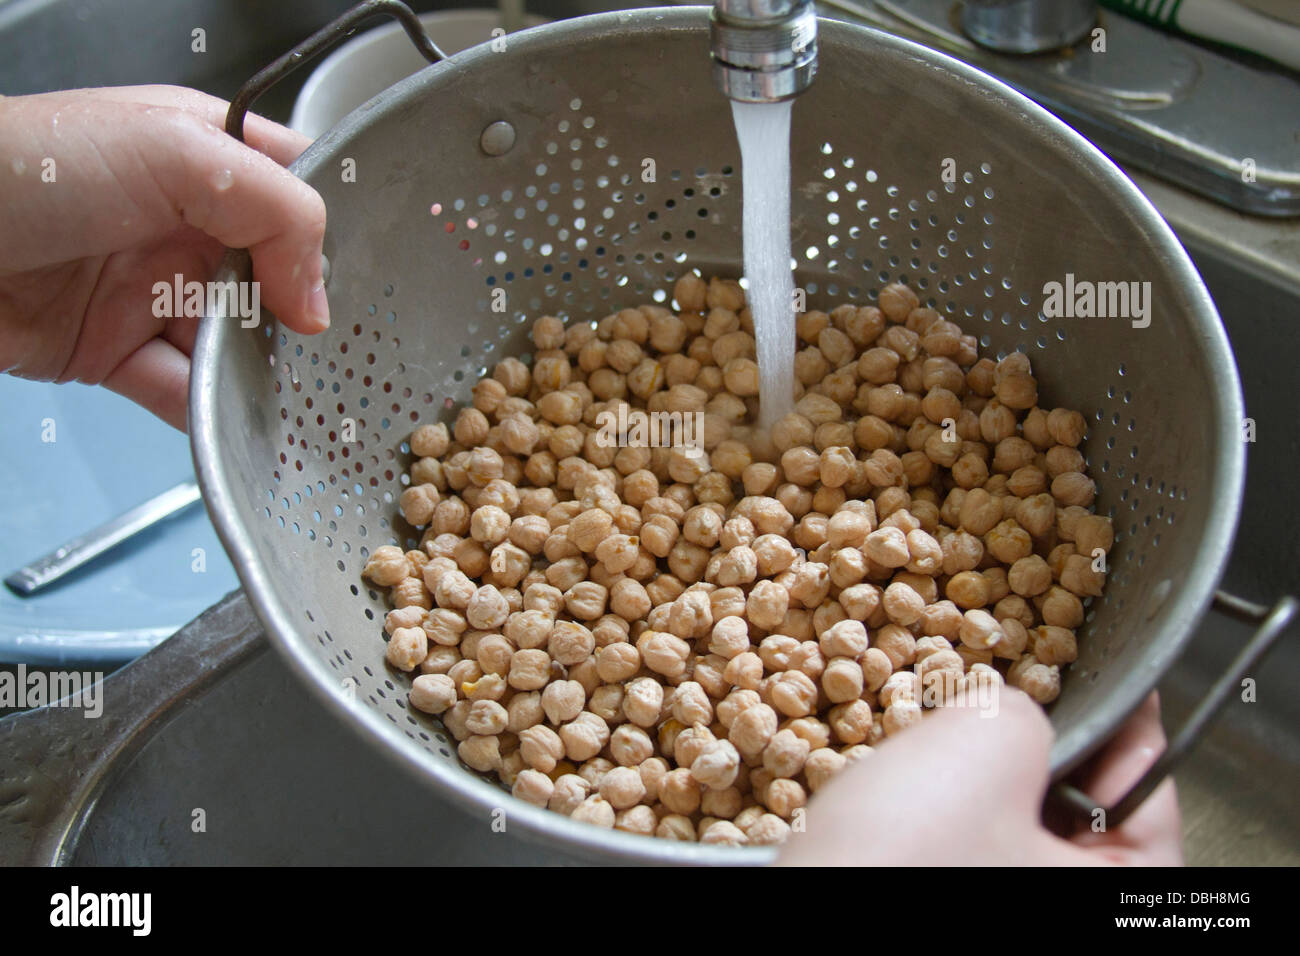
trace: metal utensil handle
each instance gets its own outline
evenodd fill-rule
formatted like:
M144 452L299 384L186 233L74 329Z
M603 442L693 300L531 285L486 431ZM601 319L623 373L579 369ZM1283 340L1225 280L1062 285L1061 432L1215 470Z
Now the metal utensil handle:
M55 549L9 575L4 581L12 590L24 597L33 594L79 567L112 549L143 530L199 500L201 491L195 481L187 481L176 486L97 527L65 542Z
M349 35L364 21L377 16L389 16L398 20L421 54L431 63L436 63L446 58L446 54L437 47L425 33L416 14L405 4L396 0L366 0L346 12L258 72L240 88L232 100L227 115L225 127L227 133L242 142L244 138L243 130L246 113L260 96L290 73Z
M1242 621L1259 624L1256 631L1168 743L1164 751L1123 797L1109 807L1103 807L1077 787L1063 782L1053 788L1052 797L1074 815L1090 822L1099 809L1103 811L1106 828L1117 827L1147 799L1188 753L1241 681L1294 619L1300 606L1294 597L1284 596L1270 608L1247 601L1223 591L1216 591L1214 599L1214 608Z

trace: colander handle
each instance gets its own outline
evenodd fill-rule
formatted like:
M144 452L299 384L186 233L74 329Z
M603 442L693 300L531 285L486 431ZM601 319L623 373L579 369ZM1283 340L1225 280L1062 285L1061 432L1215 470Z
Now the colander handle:
M397 19L419 51L432 64L445 59L446 54L435 45L425 32L416 14L405 4L396 0L366 0L352 8L258 72L240 88L231 102L225 124L226 133L242 142L244 121L247 112L261 95L301 65L314 58L354 32L361 23L376 16L388 16Z
M1107 829L1117 827L1146 800L1196 744L1202 734L1243 679L1295 618L1300 605L1294 597L1286 596L1278 600L1271 608L1253 603L1223 591L1216 591L1213 604L1215 609L1238 620L1257 625L1255 633L1209 690L1181 727L1170 739L1164 751L1123 797L1109 807L1103 807L1077 787L1064 782L1056 785L1051 792L1054 802L1082 821L1092 823L1098 810L1104 811L1104 823Z

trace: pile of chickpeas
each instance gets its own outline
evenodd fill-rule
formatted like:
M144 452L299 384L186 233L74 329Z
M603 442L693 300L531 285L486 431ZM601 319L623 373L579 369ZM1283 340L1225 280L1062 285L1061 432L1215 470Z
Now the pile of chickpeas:
M673 839L728 845L778 843L800 825L809 796L883 739L972 694L1010 683L1044 705L1056 698L1089 598L1101 595L1112 522L1090 512L1096 492L1080 449L1087 423L1076 410L1042 407L1027 355L980 359L976 341L897 282L880 290L877 303L797 316L796 406L768 432L757 429L758 373L752 324L739 283L691 275L674 286L675 310L652 304L569 326L549 315L534 322L532 362L507 357L479 382L452 424L423 424L409 437L413 460L399 506L406 523L424 531L417 550L379 546L363 570L370 582L389 589L387 661L413 677L409 704L441 719L470 769L495 773L517 798L592 824ZM703 416L696 446L628 447L601 432L598 415L633 410Z

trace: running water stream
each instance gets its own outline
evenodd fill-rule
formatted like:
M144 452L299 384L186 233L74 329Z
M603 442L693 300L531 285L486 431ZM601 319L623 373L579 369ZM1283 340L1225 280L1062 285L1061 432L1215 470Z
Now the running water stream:
M795 341L794 288L791 268L790 211L790 125L792 100L773 103L732 102L733 118L741 151L744 272L748 281L747 299L753 320L760 380L760 427L766 430L793 409Z

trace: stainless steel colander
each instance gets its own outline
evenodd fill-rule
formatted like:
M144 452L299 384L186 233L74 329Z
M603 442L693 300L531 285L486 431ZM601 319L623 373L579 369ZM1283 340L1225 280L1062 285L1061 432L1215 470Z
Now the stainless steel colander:
M741 259L740 159L727 103L711 86L705 8L620 12L548 25L510 36L505 51L480 46L424 70L352 113L303 155L294 170L325 197L332 328L320 337L297 336L271 321L251 330L218 313L205 318L195 352L190 423L199 473L215 523L272 641L320 696L418 774L484 817L504 807L509 827L608 859L672 862L762 861L768 852L668 843L590 827L522 803L460 765L441 724L407 706L409 678L384 664L384 597L359 578L368 554L382 543L416 544L396 513L414 424L450 418L477 378L503 356L527 353L529 320L549 312L587 323L623 306L669 301L674 280L689 270L737 276ZM1118 534L1105 596L1092 604L1052 719L1058 733L1051 764L1059 779L1100 746L1155 685L1211 600L1232 539L1243 486L1242 403L1234 362L1210 297L1174 236L1137 189L1087 141L1007 86L940 54L871 30L824 21L818 80L793 106L793 241L810 307L871 301L882 284L899 279L980 340L988 356L1026 351L1041 381L1043 405L1081 408L1089 420L1086 455ZM1151 283L1151 325L1138 329L1126 318L1045 318L1044 284L1076 280ZM248 278L247 257L231 254L221 278ZM355 182L340 175L347 159L355 163Z

